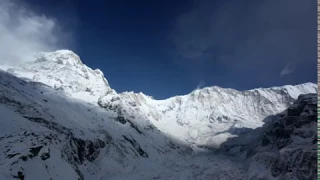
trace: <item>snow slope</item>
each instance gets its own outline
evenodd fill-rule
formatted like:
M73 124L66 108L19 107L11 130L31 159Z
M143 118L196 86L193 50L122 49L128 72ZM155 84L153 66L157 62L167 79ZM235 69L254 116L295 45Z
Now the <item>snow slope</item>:
M118 93L110 87L102 72L98 70L93 70L82 63L79 57L69 50L62 50L50 53L41 53L36 57L34 62L22 63L13 67L1 66L0 79L0 111L2 115L0 119L0 151L4 153L0 155L1 176L10 179L25 176L25 179L62 179L118 179L208 179L212 178L225 179L246 179L248 175L240 162L227 159L224 155L211 153L207 148L217 148L230 137L241 136L253 128L261 127L270 120L273 120L272 116L282 112L292 105L300 94L317 93L317 86L311 83L307 83L299 85L267 88L261 88L245 91L239 91L215 86L196 90L187 95L177 96L163 100L156 100L142 93L127 92Z

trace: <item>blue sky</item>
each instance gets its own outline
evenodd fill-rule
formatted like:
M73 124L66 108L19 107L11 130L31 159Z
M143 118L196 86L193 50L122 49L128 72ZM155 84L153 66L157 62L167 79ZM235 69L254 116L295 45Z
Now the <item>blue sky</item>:
M47 0L32 0L24 1L20 0L19 2L37 14L43 14L47 17L54 19L59 25L56 32L67 34L58 43L60 48L68 48L76 52L89 67L101 69L112 87L118 92L127 91L143 92L156 98L161 99L176 95L186 94L198 87L210 86L214 85L242 90L260 87L266 87L317 81L316 61L317 55L316 49L317 17L315 0L215 0L173 1L169 0L155 1L147 1L119 0L115 1Z

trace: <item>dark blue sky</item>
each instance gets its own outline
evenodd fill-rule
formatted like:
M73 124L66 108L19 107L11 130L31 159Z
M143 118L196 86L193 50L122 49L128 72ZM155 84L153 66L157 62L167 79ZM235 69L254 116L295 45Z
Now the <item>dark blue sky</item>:
M215 0L173 1L169 0L155 1L142 0L138 1L128 0L106 1L66 0L29 0L24 3L35 12L57 20L60 26L60 32L71 32L72 38L67 38L70 42L61 44L60 47L68 48L77 53L85 64L92 68L98 68L103 71L112 88L119 92L126 91L141 91L158 99L188 93L198 87L217 85L241 90L259 87L265 87L308 82L316 82L316 33L317 23L316 0Z

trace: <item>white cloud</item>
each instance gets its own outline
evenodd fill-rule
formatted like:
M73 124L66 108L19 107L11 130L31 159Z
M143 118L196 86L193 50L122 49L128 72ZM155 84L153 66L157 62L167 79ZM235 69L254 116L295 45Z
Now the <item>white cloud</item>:
M22 61L27 61L31 60L35 53L43 51L51 51L56 50L57 46L58 40L57 34L55 34L55 28L57 28L57 24L55 20L48 18L43 15L37 15L31 11L20 5L8 0L0 0L0 63L14 63Z

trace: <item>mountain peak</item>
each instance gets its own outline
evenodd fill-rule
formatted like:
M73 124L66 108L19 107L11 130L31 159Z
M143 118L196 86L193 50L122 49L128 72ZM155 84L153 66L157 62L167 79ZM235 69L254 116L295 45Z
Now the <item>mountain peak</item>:
M57 90L61 90L67 93L71 96L84 100L89 101L94 101L107 92L110 88L108 81L105 78L103 72L98 69L93 70L82 63L79 56L73 52L69 50L59 50L52 52L42 52L37 54L33 62L29 62L21 63L15 66L9 67L0 67L13 74L16 76L25 78L36 82L40 82L50 86Z
M36 62L49 61L53 61L59 64L69 65L74 66L78 66L83 65L82 61L81 61L79 56L72 51L70 50L56 50L58 51L50 52L43 52L38 54L36 58Z

